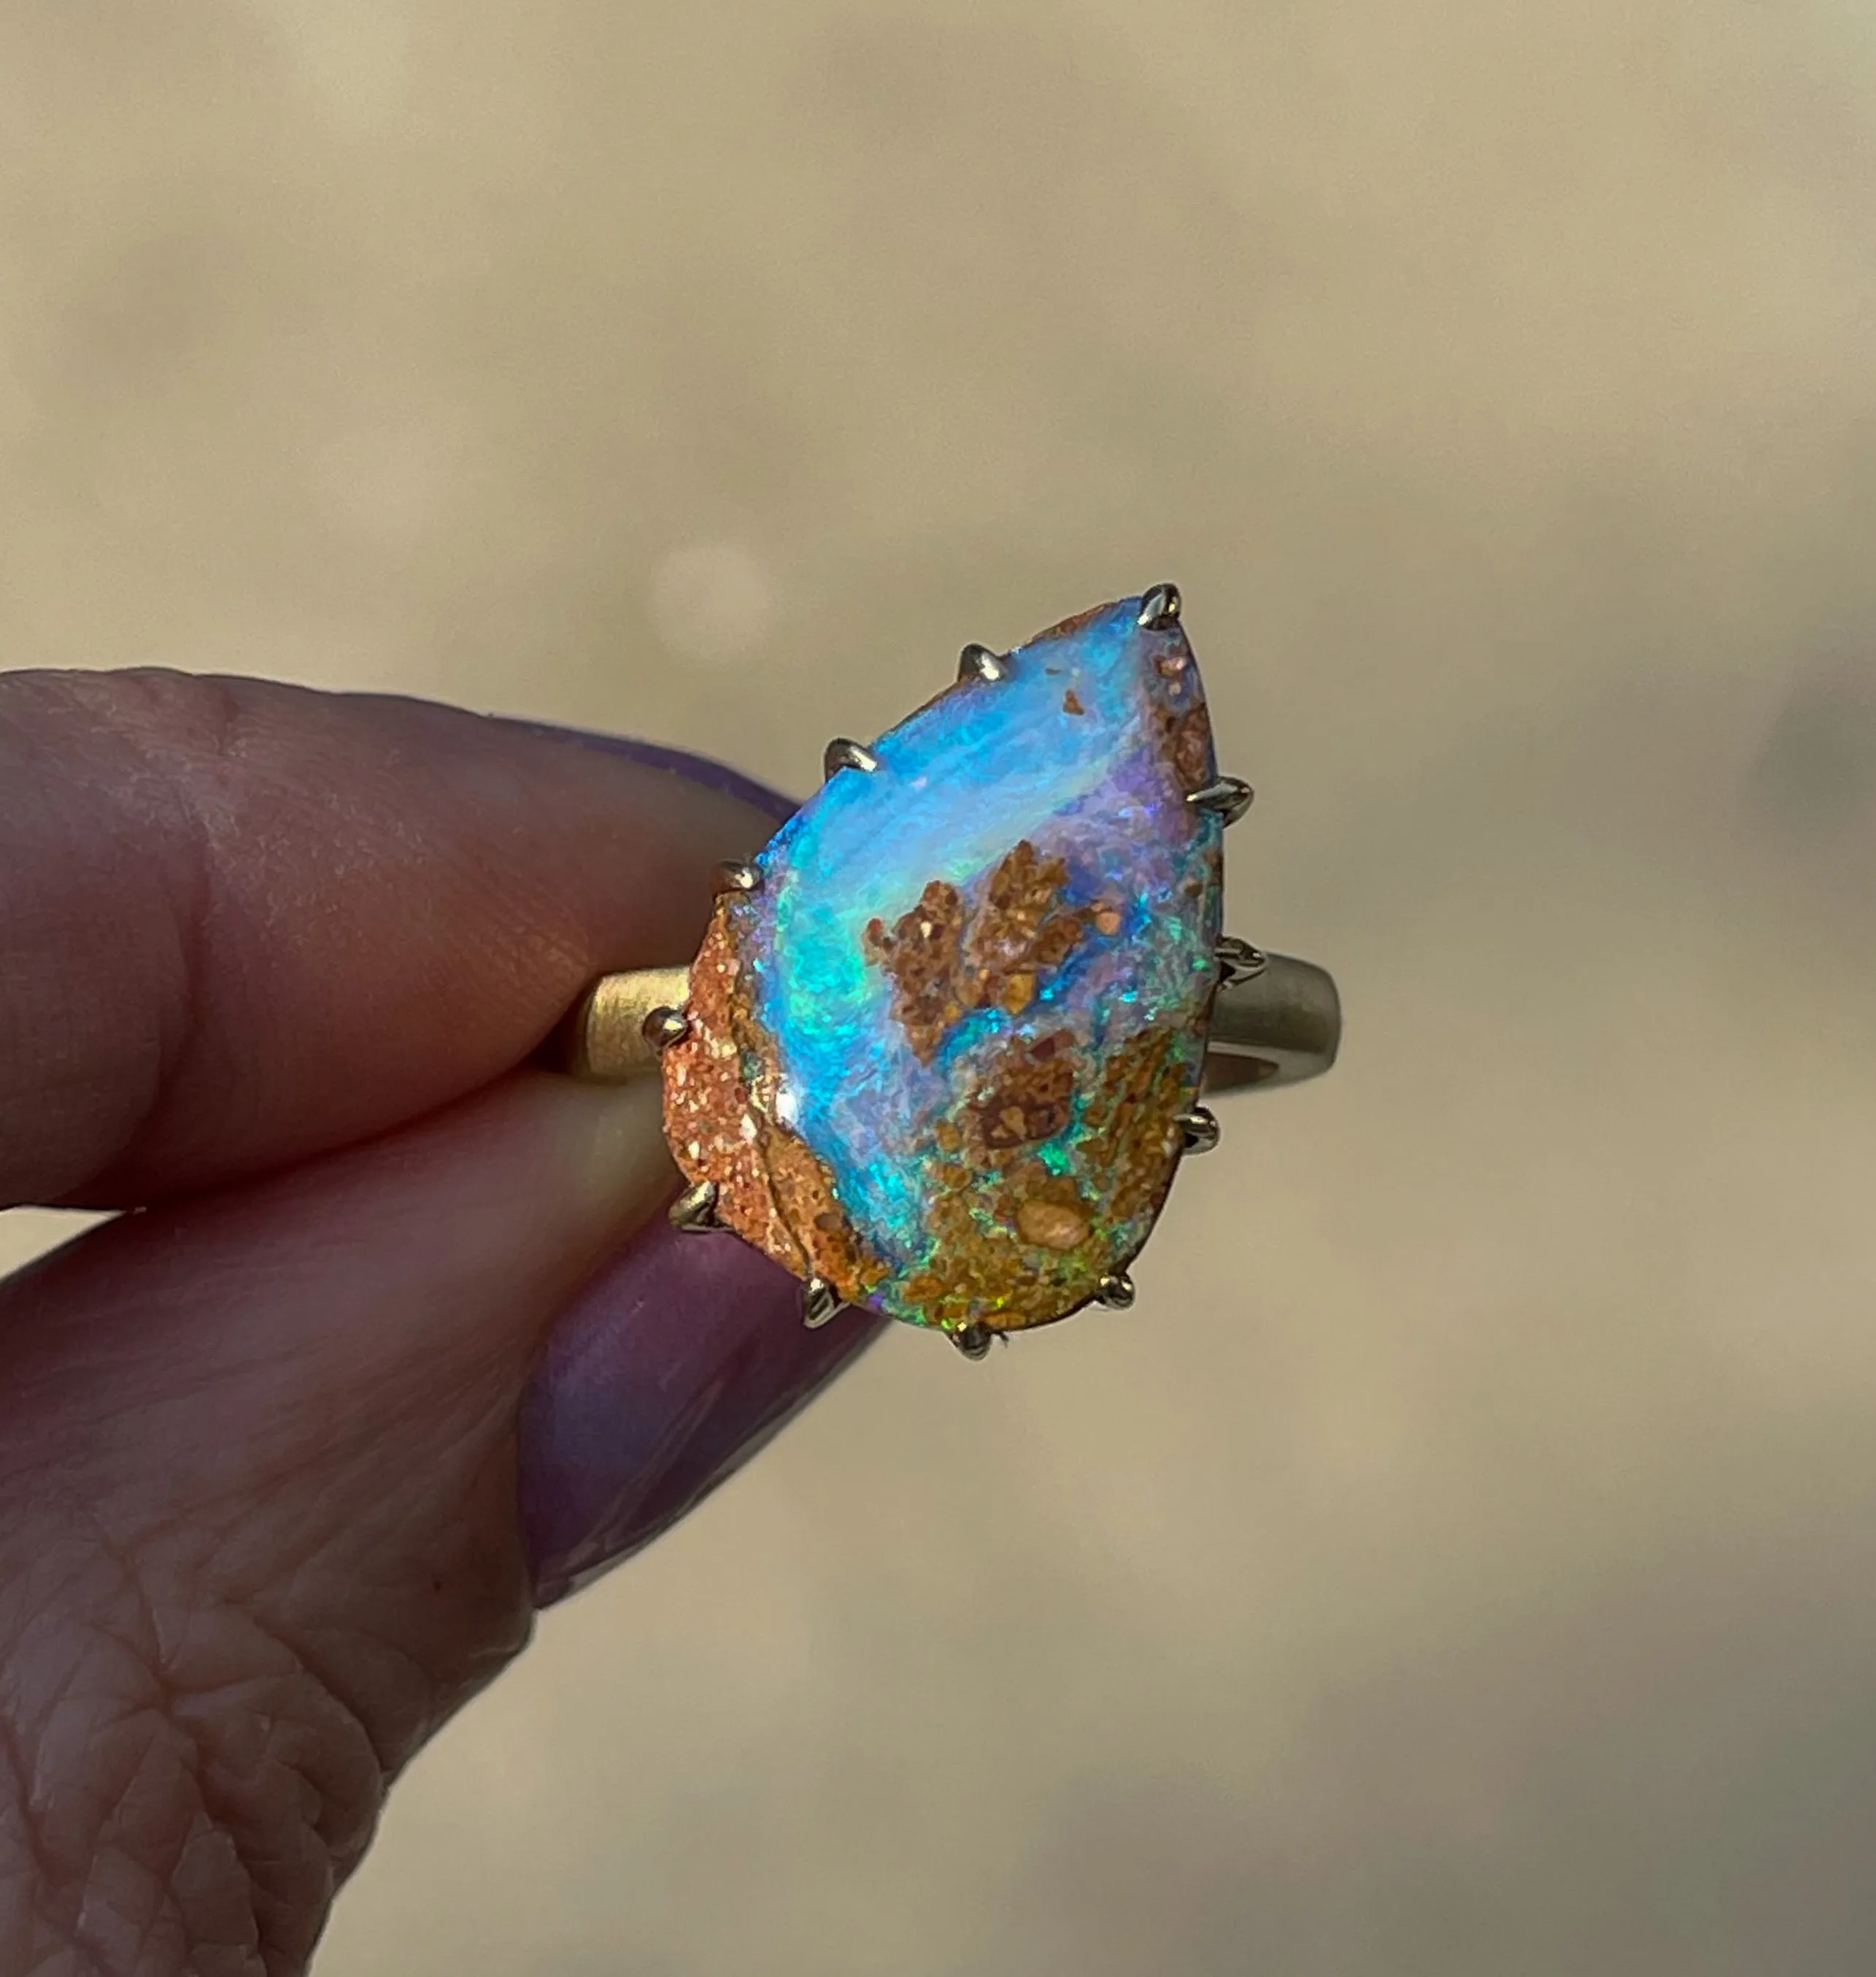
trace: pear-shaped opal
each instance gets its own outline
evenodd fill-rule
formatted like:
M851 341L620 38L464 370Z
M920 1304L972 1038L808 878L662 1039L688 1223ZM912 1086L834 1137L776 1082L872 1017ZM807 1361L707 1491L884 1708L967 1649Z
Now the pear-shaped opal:
M1072 619L1007 655L1000 678L964 678L876 742L877 768L840 770L756 858L757 889L724 895L692 972L688 1035L664 1053L667 1134L687 1177L717 1183L719 1219L799 1275L823 1277L846 1299L918 1325L1007 1330L1047 1324L1084 1305L1140 1249L1167 1193L1201 1077L1221 925L1221 819L1185 800L1216 775L1205 698L1189 645L1177 623L1142 626L1134 598Z

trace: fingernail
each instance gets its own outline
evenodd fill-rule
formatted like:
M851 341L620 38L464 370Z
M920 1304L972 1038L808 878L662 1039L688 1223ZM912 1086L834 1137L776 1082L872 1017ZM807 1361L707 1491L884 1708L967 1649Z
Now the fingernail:
M645 767L661 770L744 802L780 823L786 821L800 806L793 799L716 760L634 738L548 724L504 719L505 723L542 736L561 739L618 755Z
M680 1234L659 1216L624 1256L595 1280L558 1322L524 1398L519 1422L520 1504L537 1605L545 1606L585 1585L665 1530L736 1470L879 1334L885 1322L851 1309L818 1331L803 1325L800 1282L733 1235Z

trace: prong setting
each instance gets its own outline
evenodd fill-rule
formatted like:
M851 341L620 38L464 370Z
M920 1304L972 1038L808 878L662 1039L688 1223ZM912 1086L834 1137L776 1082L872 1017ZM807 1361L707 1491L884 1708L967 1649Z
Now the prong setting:
M1153 586L1143 596L1137 622L1142 629L1155 631L1168 631L1179 624L1183 602L1177 586L1168 582Z
M1250 784L1235 777L1222 777L1186 795L1186 801L1192 808L1218 815L1227 827L1241 819L1251 807L1255 793Z
M811 1276L804 1285L803 1305L803 1324L806 1329L819 1329L829 1322L843 1307L843 1301L832 1284L820 1276Z
M854 770L872 774L881 767L877 755L858 741L846 737L838 737L829 741L823 754L824 779L829 781L843 770Z
M1164 584L1078 615L1007 652L951 645L958 682L935 678L925 705L869 743L823 730L826 788L771 840L719 871L717 909L691 968L636 971L555 1031L585 1043L608 1025L631 1075L661 1074L664 1128L681 1173L676 1227L731 1232L783 1268L800 1328L868 1332L879 1319L938 1331L970 1361L1078 1311L1129 1313L1138 1302L1131 1272L1184 1160L1221 1144L1212 1093L1324 1068L1339 1035L1334 991L1324 975L1222 934L1222 833L1251 800L1248 784L1220 775L1178 590ZM905 1203L935 1201L928 1248L903 1241Z
M661 1005L648 1011L641 1025L641 1031L647 1042L657 1050L662 1051L684 1041L689 1035L691 1024L686 1013L676 1008Z
M681 1194L670 1211L669 1219L673 1226L681 1233L694 1233L719 1230L724 1226L717 1216L719 1190L716 1182L706 1180L696 1183Z
M1183 1151L1189 1155L1203 1154L1214 1150L1220 1143L1221 1130L1218 1118L1208 1108L1201 1106L1182 1116L1178 1121L1182 1133Z
M1215 951L1223 986L1238 986L1263 974L1268 965L1268 957L1260 950L1241 938L1227 936L1218 940Z

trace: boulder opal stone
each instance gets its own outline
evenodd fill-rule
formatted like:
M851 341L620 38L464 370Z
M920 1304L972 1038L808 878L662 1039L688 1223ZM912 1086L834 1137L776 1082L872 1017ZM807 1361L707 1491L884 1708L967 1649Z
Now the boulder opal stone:
M877 769L839 771L757 857L757 889L724 894L692 972L688 1035L664 1053L667 1132L687 1178L716 1183L720 1220L800 1276L824 1277L845 1299L922 1326L1005 1331L1047 1324L1082 1307L1140 1249L1167 1194L1201 1077L1221 926L1221 820L1185 800L1216 774L1203 688L1181 627L1143 628L1137 598L1075 617L1008 655L1001 678L964 678L876 742Z

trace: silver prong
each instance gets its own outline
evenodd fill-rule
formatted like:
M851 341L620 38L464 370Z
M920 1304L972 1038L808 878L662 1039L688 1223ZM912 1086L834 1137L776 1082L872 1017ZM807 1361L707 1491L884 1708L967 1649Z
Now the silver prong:
M1224 986L1236 986L1262 975L1268 964L1264 953L1241 938L1228 936L1221 938L1214 950Z
M1167 582L1155 585L1144 594L1137 622L1143 629L1169 630L1179 622L1183 602L1176 586Z
M683 1233L705 1233L724 1227L716 1215L719 1189L714 1181L697 1182L682 1193L668 1213L672 1226Z
M817 1276L807 1279L803 1287L803 1322L806 1328L819 1329L830 1322L843 1307L843 1301L831 1282Z
M979 1323L971 1323L948 1334L951 1344L968 1361L979 1361L984 1358L992 1348L995 1336L989 1328Z
M719 865L715 876L714 890L720 894L730 892L750 893L759 889L761 883L760 874L754 866L747 863L730 862Z
M1124 1271L1103 1276L1094 1301L1106 1308L1119 1310L1129 1309L1136 1300L1135 1287L1129 1276Z
M1184 1151L1189 1154L1203 1154L1214 1150L1220 1143L1221 1132L1218 1119L1208 1108L1201 1106L1182 1116L1178 1122L1182 1130Z
M1235 823L1249 810L1255 793L1250 784L1235 777L1221 777L1212 783L1187 794L1186 801L1192 807L1219 815L1226 827Z
M691 1026L688 1017L680 1009L661 1005L650 1010L645 1018L641 1028L645 1040L655 1048L661 1051L681 1041L689 1035Z
M872 774L880 767L878 757L859 742L848 738L837 737L828 743L823 757L824 780L831 780L842 770L851 769Z
M996 684L1007 677L1008 669L1004 658L981 644L972 643L964 646L959 660L958 677L960 681L975 679Z

